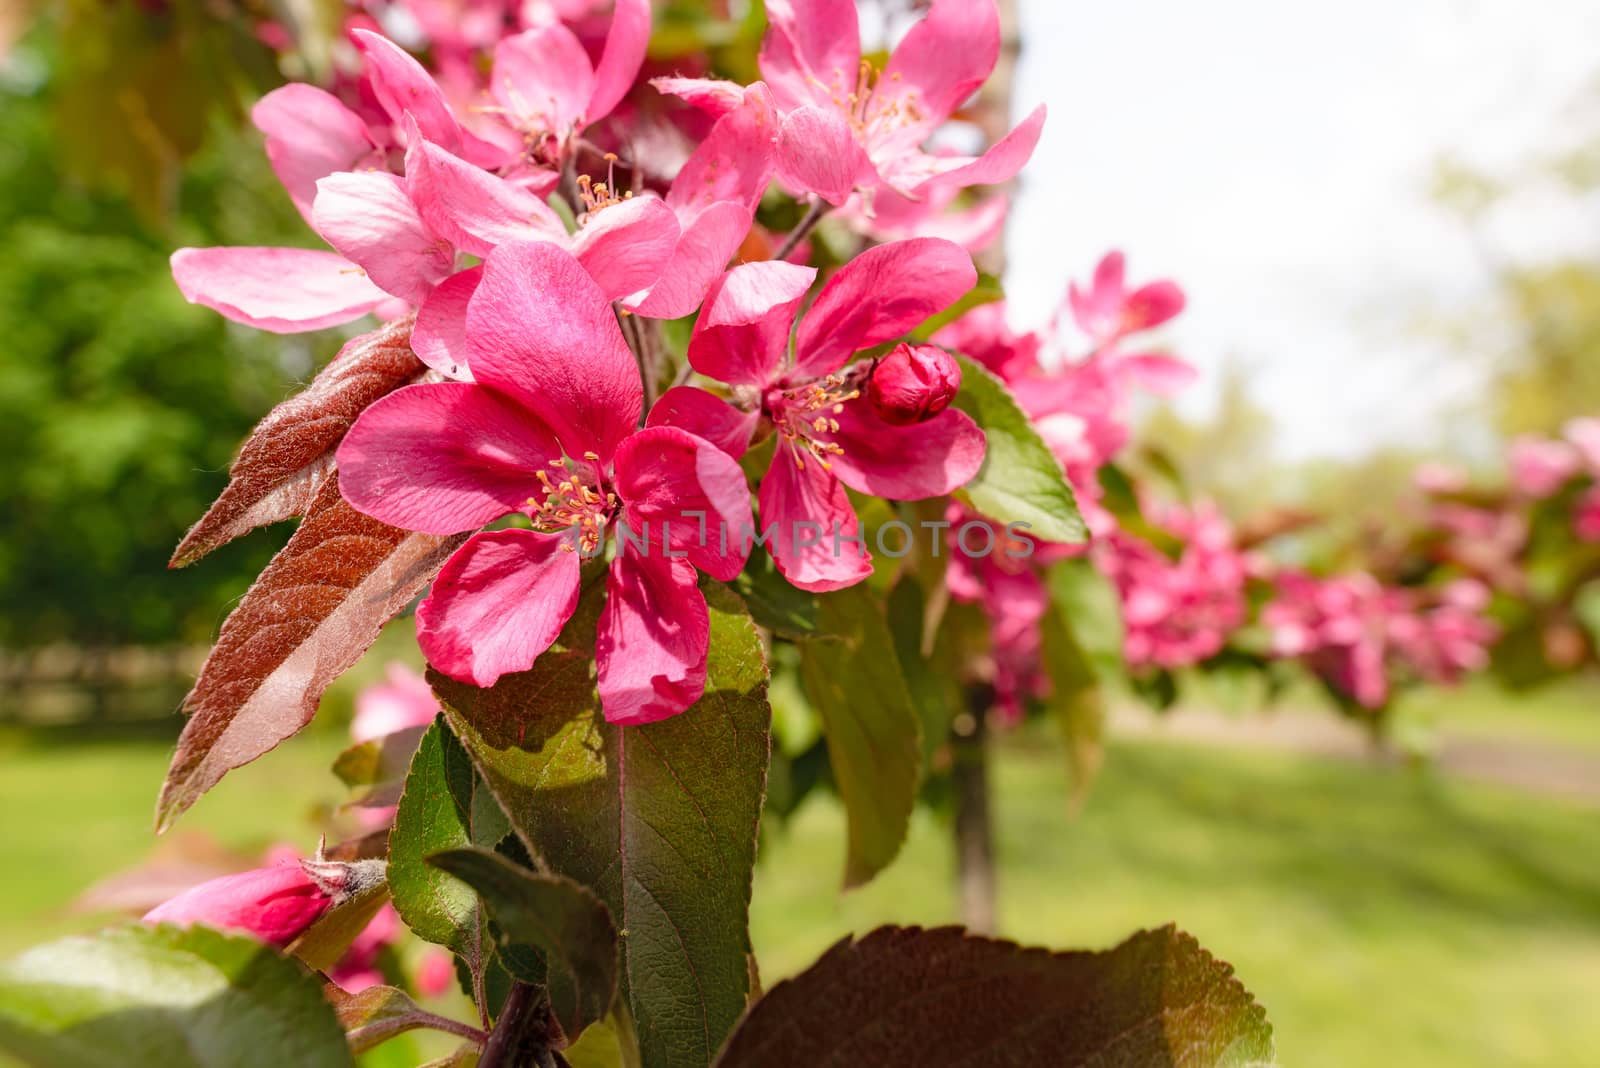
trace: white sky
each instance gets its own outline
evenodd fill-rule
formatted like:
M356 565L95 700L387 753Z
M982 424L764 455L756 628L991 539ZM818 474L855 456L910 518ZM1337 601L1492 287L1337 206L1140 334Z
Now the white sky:
M1428 442L1441 409L1479 390L1478 375L1446 346L1416 329L1418 315L1467 307L1485 288L1484 270L1462 225L1427 198L1434 161L1444 152L1492 168L1525 162L1530 151L1554 148L1572 125L1573 106L1600 73L1600 0L1208 0L1021 0L1025 47L1016 93L1018 114L1044 101L1051 113L1012 215L1007 290L1018 326L1042 325L1072 277L1086 277L1102 250L1120 245L1129 255L1130 281L1172 276L1189 292L1189 309L1166 336L1203 374L1184 408L1204 412L1224 361L1232 355L1254 370L1252 387L1280 418L1285 456L1350 455L1387 441ZM1600 246L1600 218L1551 193L1519 199L1495 217L1494 240L1510 255L1532 257Z

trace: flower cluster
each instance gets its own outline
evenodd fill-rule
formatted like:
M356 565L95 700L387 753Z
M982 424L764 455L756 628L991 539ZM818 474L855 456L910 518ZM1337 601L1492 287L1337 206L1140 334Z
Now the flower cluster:
M1263 609L1262 618L1271 631L1274 655L1301 659L1335 690L1368 709L1378 709L1389 701L1392 676L1405 673L1416 679L1445 684L1456 682L1463 673L1483 668L1499 629L1482 614L1489 601L1489 590L1476 580L1461 579L1436 592L1385 586L1365 571L1323 579L1298 571L1286 571L1277 577L1275 599Z
M1251 563L1236 547L1233 527L1213 505L1202 504L1190 510L1175 505L1151 510L1150 522L1181 542L1176 560L1130 534L1117 530L1096 545L1092 556L1100 570L1115 584L1123 608L1124 660L1134 670L1152 667L1171 669L1195 665L1221 652L1229 636L1247 621L1245 590Z
M772 0L758 81L749 85L645 70L648 0L615 0L607 24L591 3L538 7L407 5L434 45L431 71L363 20L348 30L363 67L331 90L296 83L267 95L252 112L277 176L327 250L268 248L179 249L171 266L184 295L237 321L279 332L321 329L369 315L411 317L410 345L429 373L366 407L336 450L340 491L353 508L390 526L437 536L471 535L438 574L416 614L419 645L438 671L481 687L528 668L558 637L602 566L605 596L595 644L598 692L608 721L642 724L680 713L703 694L710 620L699 577L731 581L761 543L786 579L806 591L833 590L865 580L872 566L847 489L895 501L944 496L972 478L985 459L985 434L950 403L960 386L959 366L942 349L896 341L970 291L977 278L967 249L940 233L973 233L955 194L1011 178L1030 155L1045 115L1042 107L982 156L968 159L924 147L995 67L1001 40L994 0L936 0L880 71L862 57L853 3L842 0ZM831 272L760 254L755 214L772 181L811 206L779 257L802 256L805 233L826 212L875 244ZM1102 347L1163 315L1160 295L1111 296L1097 285L1093 316L1128 303ZM682 376L661 395L660 320L695 317ZM756 448L772 450L754 495L740 459Z

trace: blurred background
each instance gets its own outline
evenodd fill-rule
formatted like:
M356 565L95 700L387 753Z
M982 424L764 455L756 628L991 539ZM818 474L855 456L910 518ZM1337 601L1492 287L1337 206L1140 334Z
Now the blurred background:
M1569 419L1600 412L1600 10L1583 0L1359 2L1315 8L1246 0L1199 6L1168 0L1023 0L1012 100L1018 113L1046 101L1051 117L1007 223L1005 287L1016 326L1040 326L1107 248L1123 247L1138 275L1181 279L1191 308L1167 339L1202 375L1182 401L1144 407L1137 438L1176 463L1186 488L1242 520L1268 507L1314 509L1326 522L1300 546L1310 556L1405 513L1419 463L1438 462L1494 479L1516 434L1558 435ZM149 832L155 794L181 721L175 712L227 610L289 533L285 527L256 532L193 569L167 571L170 550L218 491L243 433L338 349L338 331L286 338L249 330L181 300L166 263L178 245L316 245L277 182L246 119L251 100L288 78L326 78L338 64L345 9L332 0L290 3L177 0L12 0L0 14L0 683L0 827L9 873L0 885L0 954L104 920L115 895L83 893L153 856L190 864L269 848L302 813L306 835L349 796L327 767L348 741L353 699L394 661L418 664L405 620L330 694L314 726L208 796L159 848ZM1029 727L1000 738L995 774L1002 933L1034 944L1106 946L1138 927L1177 921L1234 964L1272 1016L1283 1064L1570 1065L1593 1062L1600 1039L1600 679L1589 669L1480 675L1459 689L1409 688L1394 701L1382 739L1299 683L1266 708L1211 676L1158 716L1130 698L1114 700L1105 766L1087 797L1072 797L1055 738ZM905 855L866 889L837 893L843 815L823 792L765 835L754 897L754 939L767 983L800 968L839 935L884 921L942 923L957 917L948 829L936 811L919 811ZM674 50L703 21L663 4Z

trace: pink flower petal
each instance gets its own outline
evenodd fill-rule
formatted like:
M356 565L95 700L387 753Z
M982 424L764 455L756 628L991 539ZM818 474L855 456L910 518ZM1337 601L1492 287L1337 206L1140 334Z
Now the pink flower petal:
M689 561L641 551L626 544L611 565L596 644L597 684L606 720L616 725L640 725L665 719L689 708L704 692L709 634L709 612Z
M371 280L385 291L417 305L453 270L454 252L425 226L408 193L404 180L390 174L375 172L333 174L320 180L313 214L315 227L332 246L366 271Z
M819 593L851 586L867 578L873 570L865 547L852 540L859 535L859 523L842 483L810 454L799 455L787 442L780 443L758 493L764 541L780 573L798 588Z
M429 663L452 678L481 687L491 687L502 675L527 670L548 649L574 611L580 592L580 554L573 549L571 537L520 529L509 529L473 535L446 563L416 613L418 643Z
M583 115L585 123L592 124L607 116L627 94L637 77L645 57L651 29L651 13L649 0L617 0L613 9L611 25L600 61L594 71L593 88Z
M831 107L805 106L790 112L782 119L777 146L777 167L780 180L796 193L811 193L835 205L843 204L857 186L875 175L873 163L859 142L856 133L841 112Z
M676 176L666 198L669 207L686 219L713 205L731 200L754 212L770 180L775 163L774 138L778 119L769 94L759 83L744 91L739 106L718 120Z
M675 319L694 313L706 298L711 287L721 276L750 229L753 217L751 211L736 203L721 201L683 220L681 234L666 268L650 287L627 298L623 303L631 311L650 318Z
M148 924L168 923L183 926L199 924L230 931L242 931L275 946L286 946L323 914L333 901L295 860L263 868L219 877L197 885L154 908L142 918Z
M783 108L790 109L813 103L827 105L833 95L843 100L856 89L860 56L860 33L855 0L770 0L765 4L769 30L758 58L761 72Z
M439 710L439 702L423 676L404 664L392 661L387 667L387 681L366 687L356 696L354 713L351 724L351 738L358 743L373 740L410 728L428 726Z
M1145 353L1114 357L1117 373L1127 381L1159 396L1171 396L1193 384L1198 379L1198 373L1192 365L1180 359L1157 353Z
M982 467L986 449L985 434L966 413L950 408L928 421L905 426L893 426L883 421L868 403L858 400L847 403L837 417L841 429L833 437L844 451L830 460L838 480L861 492L894 500L916 500L948 494L972 479Z
M406 180L412 200L429 230L473 256L485 257L498 244L518 240L566 240L565 226L543 200L527 190L471 164L426 141L413 141L406 155Z
M739 107L745 97L745 87L736 82L719 79L687 78L682 77L659 77L651 79L650 84L663 94L674 96L697 108L714 116L723 116Z
M374 151L374 145L361 118L330 93L305 83L290 83L264 95L251 110L252 123L265 135L265 150L275 172L300 213L310 222L317 180L335 172L355 170L358 162Z
M637 427L644 402L637 363L623 339L608 299L573 255L549 243L518 243L499 246L484 263L484 274L468 308L469 361L475 380L494 387L521 401L553 429L568 455L576 459L591 451L608 463L618 442Z
M364 57L366 69L374 94L394 125L399 128L407 114L412 116L424 137L455 153L462 147L461 130L438 85L417 60L387 38L364 29L355 29L351 38Z
M819 377L840 369L856 352L900 336L959 299L976 284L977 274L969 255L955 243L935 238L919 238L871 248L850 261L831 279L803 319L796 339L797 373L803 377Z
M635 537L649 540L652 552L664 552L663 543L675 552L686 552L694 566L721 581L730 581L742 571L749 554L754 527L747 481L738 463L719 447L682 429L661 426L639 431L620 444L615 459L615 487L626 508L627 523Z
M712 443L735 459L743 456L759 419L759 413L741 411L728 402L702 389L690 386L680 386L667 390L651 408L646 421L647 427L666 426L678 427Z
M363 411L336 452L343 496L355 509L391 525L424 533L449 534L473 529L512 512L525 510L528 498L542 497L535 473L561 454L551 433L514 401L483 386L466 383L431 383L408 386L384 397Z
M907 114L921 115L921 121L911 125L909 144L917 144L936 126L947 118L981 86L995 68L1000 48L999 20L994 0L935 0L926 16L914 24L896 48L875 87L869 106L869 116L892 108L901 122Z
M965 187L1003 183L1013 178L1029 160L1039 139L1047 114L1047 107L1042 104L1002 139L992 146L981 157L963 162L958 157L939 161L932 176L913 188L920 195L931 186L946 186Z
M1129 334L1159 326L1180 314L1185 305L1185 296L1182 290L1176 283L1164 280L1147 284L1129 295L1122 309L1122 334Z
M655 282L671 259L679 243L680 231L677 217L658 196L646 194L616 204L591 215L574 237L572 251L609 299L617 299L634 293Z
M580 40L564 25L558 23L530 29L501 40L495 48L491 90L497 104L509 112L512 125L525 132L551 134L563 142L580 123L596 87L593 66Z
M713 287L696 322L688 348L688 360L695 370L709 377L737 385L764 385L776 377L789 344L789 335L800 304L815 278L816 269L784 262L767 261L740 265L727 272Z
M281 334L314 330L351 321L365 315L387 299L387 295L372 282L360 268L332 252L288 248L218 247L178 249L170 259L174 279L186 300L215 309L229 319Z
M466 332L466 316L470 300L482 277L481 265L457 273L442 281L419 307L410 342L413 351L428 367L459 381L472 381Z

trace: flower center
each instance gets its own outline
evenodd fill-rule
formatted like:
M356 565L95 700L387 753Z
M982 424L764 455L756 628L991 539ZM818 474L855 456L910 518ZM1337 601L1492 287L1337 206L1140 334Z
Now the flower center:
M529 497L530 516L536 528L547 533L557 533L570 529L577 531L577 549L587 557L596 554L604 540L606 527L617 505L615 493L603 492L597 472L598 454L584 453L585 465L570 464L566 459L552 460L549 467L560 473L553 477L550 471L540 470L535 473L541 488L541 497ZM571 544L562 546L567 551L574 551Z
M886 88L881 71L864 57L860 62L853 91L846 88L843 72L835 68L831 83L821 86L829 91L833 103L842 112L860 140L867 143L905 127L921 124L925 117L917 101L918 91L901 89L902 76L899 71L891 74Z
M579 224L583 225L602 210L632 199L632 191L620 194L616 191L615 166L619 158L615 153L606 153L604 158L608 165L607 181L595 183L589 175L581 175L576 179L584 209L578 219Z
M836 416L841 413L846 402L859 398L861 394L853 375L831 374L802 385L770 392L765 406L777 432L796 449L796 464L802 472L806 466L802 453L810 453L825 470L831 470L831 458L843 454L844 450L838 443L822 436L839 433L840 425Z

